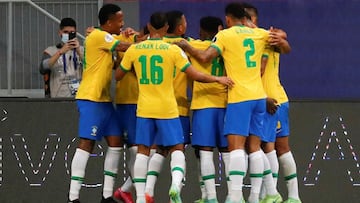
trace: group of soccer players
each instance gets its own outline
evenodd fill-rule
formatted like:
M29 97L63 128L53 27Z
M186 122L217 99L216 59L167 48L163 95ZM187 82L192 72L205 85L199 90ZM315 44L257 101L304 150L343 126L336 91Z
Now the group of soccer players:
M288 100L279 79L279 53L289 53L290 48L284 31L272 28L268 31L257 27L257 9L249 4L241 3L229 3L225 9L225 14L227 29L223 29L222 20L216 17L205 17L200 20L200 40L184 39L187 23L182 11L156 12L152 14L146 28L150 33L143 38L129 33L120 33L121 28L124 24L124 14L118 6L113 4L106 4L99 11L100 27L93 30L86 38L83 77L76 97L79 114L79 144L72 160L69 202L80 202L79 194L87 162L96 141L104 137L109 145L104 162L104 182L101 203L114 202L118 199L127 203L136 202L132 199L131 190L135 187L137 203L154 203L154 187L165 157L169 154L172 182L169 192L170 202L181 203L181 191L186 170L186 164L184 152L186 144L192 144L199 159L200 171L200 180L203 184L201 198L198 202L218 202L215 185L215 169L213 161L213 149L218 148L224 161L228 185L228 192L226 203L236 203L245 202L242 191L244 177L248 170L251 183L251 190L246 202L284 202L276 187L276 179L280 161L288 187L288 198L285 203L300 203L296 173L296 165L288 144L289 127L288 122ZM131 156L128 163L130 176L124 184L113 193L123 142L123 134ZM110 88L113 72L115 68L116 88L115 109L110 96ZM189 104L188 90L191 85L192 89L191 108ZM193 113L190 121L190 108ZM190 122L192 127L190 136Z

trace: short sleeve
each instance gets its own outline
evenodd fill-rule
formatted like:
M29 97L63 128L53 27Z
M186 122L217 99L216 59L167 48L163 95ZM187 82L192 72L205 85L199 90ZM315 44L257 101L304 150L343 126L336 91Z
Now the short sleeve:
M211 47L215 48L219 54L220 56L223 53L224 49L225 46L223 45L227 44L223 41L226 39L222 36L224 36L222 31L220 31L213 39L213 44L212 42Z
M104 32L99 32L98 36L97 37L98 44L99 44L101 49L105 50L114 51L116 47L120 42L119 40L115 39L112 35L108 33L103 31Z
M133 50L133 46L134 45L130 46L126 52L125 52L123 57L121 61L120 68L124 71L126 72L131 70L133 61L132 60L132 53L134 49Z
M186 54L183 50L178 47L174 45L173 44L174 49L175 61L175 67L183 72L190 66L190 63Z

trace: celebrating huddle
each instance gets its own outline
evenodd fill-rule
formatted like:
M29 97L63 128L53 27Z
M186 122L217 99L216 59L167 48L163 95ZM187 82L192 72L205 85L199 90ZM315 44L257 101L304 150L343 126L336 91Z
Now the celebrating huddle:
M257 8L245 3L230 3L225 7L226 30L220 18L209 16L200 19L200 39L184 38L187 24L185 16L181 11L157 12L152 14L146 28L149 33L144 36L131 32L119 32L124 24L122 11L117 5L107 4L100 9L99 14L100 27L93 30L86 38L84 46L84 58L82 79L76 97L79 114L79 144L72 161L69 202L79 202L81 184L84 179L87 161L94 147L95 142L105 138L109 147L104 160L104 182L101 203L122 201L128 203L134 202L131 192L135 187L136 203L154 203L154 187L166 156L170 155L171 185L169 192L169 198L171 203L181 203L181 190L186 170L185 145L190 144L195 148L195 153L200 165L199 180L203 182L201 202L218 203L215 185L215 169L213 161L213 149L217 147L224 161L228 185L227 203L240 203L245 202L242 191L244 177L248 171L251 183L251 190L246 202L250 203L267 202L284 202L276 187L278 169L281 164L288 187L288 197L285 203L301 203L299 196L295 162L289 147L288 99L279 79L279 54L290 52L290 46L286 39L286 33L279 29L271 28L267 30L257 27ZM124 141L128 147L130 158L128 165L130 176L122 186L113 192L114 185L118 170L120 155ZM110 96L110 88L113 72L117 81L115 101L116 109ZM189 92L192 94L190 106ZM193 113L190 120L190 109Z

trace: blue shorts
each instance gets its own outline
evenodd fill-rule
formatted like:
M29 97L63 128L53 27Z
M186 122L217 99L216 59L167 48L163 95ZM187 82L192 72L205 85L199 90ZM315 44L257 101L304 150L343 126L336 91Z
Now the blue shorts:
M225 115L224 135L236 135L247 136L252 135L261 136L263 132L263 121L266 110L266 99L260 99L258 100L254 100L228 104Z
M192 124L193 128L192 129L192 146L197 147L197 146L204 147L216 147L223 148L228 146L227 139L223 134L224 120L225 112L225 108L209 108L205 109L193 110Z
M287 103L282 103L279 107L277 111L279 112L279 120L276 131L276 137L285 137L290 135L290 131L289 116L289 102L285 102Z
M117 104L116 107L116 111L119 121L119 125L121 132L121 133L124 137L124 142L130 145L131 145L135 144L136 128L136 113L137 105L135 104Z
M137 117L136 129L136 144L144 145L149 147L154 144L162 146L173 146L179 144L183 144L184 140L181 122L179 118L169 119L161 119L145 118Z
M191 140L190 142L190 118L187 116L181 116L179 117L180 119L183 131L184 140L184 144L190 144Z
M276 138L277 137L281 137L288 136L289 134L289 103L287 102L280 105L279 106L275 114L272 115L268 113L265 114L264 119L264 133L261 139L262 141L267 142L275 142Z
M121 136L120 130L118 124L118 120L113 104L110 102L96 102L84 100L76 100L77 105L79 114L79 128L78 132L80 138L83 138L93 140L101 140L105 136Z

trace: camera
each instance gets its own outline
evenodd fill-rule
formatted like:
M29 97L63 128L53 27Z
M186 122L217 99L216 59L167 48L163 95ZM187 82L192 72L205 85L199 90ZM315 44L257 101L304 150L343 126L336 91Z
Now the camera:
M76 32L70 32L69 35L69 40L76 38Z

